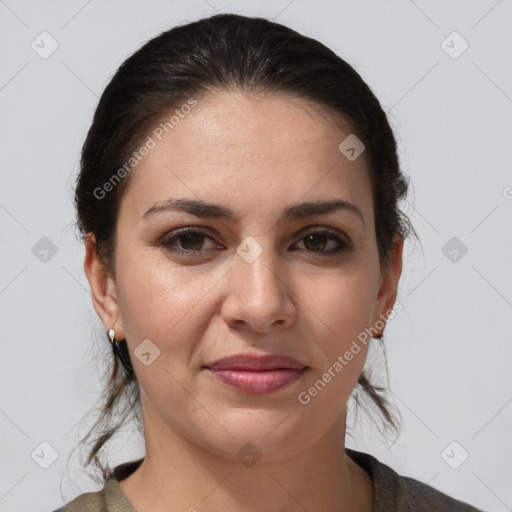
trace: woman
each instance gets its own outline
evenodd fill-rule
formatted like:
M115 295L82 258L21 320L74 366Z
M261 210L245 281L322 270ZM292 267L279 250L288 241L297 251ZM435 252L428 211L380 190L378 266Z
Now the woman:
M402 268L402 246L412 227L397 205L407 194L407 180L399 168L394 136L379 102L354 69L320 43L268 20L232 15L218 15L169 30L147 43L122 65L102 95L84 146L76 194L78 224L86 245L85 268L95 308L113 346L114 361L103 414L97 425L111 418L122 397L131 399L121 415L141 408L146 457L111 469L98 456L115 429L99 434L88 458L103 471L104 489L77 497L60 511L143 511L196 510L349 511L478 510L417 481L400 475L370 455L345 448L347 402L357 386L367 393L392 427L396 424L384 397L363 371L371 338L380 339L393 312Z

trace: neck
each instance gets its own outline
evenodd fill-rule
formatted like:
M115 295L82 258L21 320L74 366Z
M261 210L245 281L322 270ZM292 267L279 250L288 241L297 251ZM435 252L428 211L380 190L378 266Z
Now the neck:
M220 455L199 446L155 420L145 421L146 455L141 465L132 475L121 481L121 488L132 505L138 512L180 510L190 511L213 510L257 512L264 510L271 512L318 510L329 512L371 512L373 508L373 487L369 475L345 454L344 438L345 432L345 416L343 413L322 438L290 456L268 460L264 458L254 463Z

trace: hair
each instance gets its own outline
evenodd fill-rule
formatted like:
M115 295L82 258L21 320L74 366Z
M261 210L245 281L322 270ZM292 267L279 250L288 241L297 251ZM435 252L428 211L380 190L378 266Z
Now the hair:
M150 131L176 108L188 102L192 96L197 98L218 91L289 95L322 108L333 116L350 120L359 139L364 143L370 169L375 219L377 249L382 269L387 267L396 234L405 239L414 228L397 203L406 197L409 181L400 169L395 138L385 113L376 97L354 68L321 43L280 24L261 18L229 14L219 14L175 27L151 39L122 63L103 92L82 149L79 173L75 193L77 225L82 242L92 233L98 255L110 275L115 278L116 227L120 202L133 174L119 172L141 146ZM125 371L118 356L112 358L101 400L102 405L96 422L80 443L92 443L85 466L92 464L105 481L113 473L108 464L99 458L104 446L140 406L140 389L134 372ZM399 432L398 421L386 395L386 387L372 384L369 373L363 371L358 382L359 390L366 394L372 405L382 414L386 428ZM120 178L105 201L98 192L117 174Z

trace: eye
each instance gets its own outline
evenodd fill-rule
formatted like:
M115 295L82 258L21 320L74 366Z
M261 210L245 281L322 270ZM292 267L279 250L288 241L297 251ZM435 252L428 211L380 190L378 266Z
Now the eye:
M334 232L328 228L323 230L317 230L311 231L301 238L300 243L302 242L308 252L317 253L321 256L333 256L352 248L350 244L346 242ZM329 244L334 245L334 248L327 250L325 249Z
M207 239L213 242L216 242L211 236L201 231L186 228L172 232L172 236L166 237L158 244L173 252L190 255L199 254L211 249L219 248L220 243L213 244L213 247L207 248L202 248ZM178 247L176 247L176 242L178 243Z
M217 249L225 249L210 235L197 229L185 228L174 231L169 235L163 237L161 241L156 242L156 244L163 247L167 250L176 253L188 256L199 256L209 251ZM311 230L304 235L295 245L302 243L305 247L304 251L321 256L334 256L344 251L351 249L351 245L343 240L335 231L325 227L323 230ZM210 247L204 247L205 243L210 241ZM329 245L334 246L330 249L326 249Z

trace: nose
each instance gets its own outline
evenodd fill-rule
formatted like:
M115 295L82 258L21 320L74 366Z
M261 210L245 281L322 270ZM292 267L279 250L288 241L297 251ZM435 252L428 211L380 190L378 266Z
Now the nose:
M233 269L227 274L225 284L227 293L221 309L221 315L228 326L237 329L246 329L261 333L270 333L283 328L288 327L296 321L297 313L293 292L286 279L286 272L278 258L270 249L264 248L261 254L253 262L248 262L238 254L234 255Z

